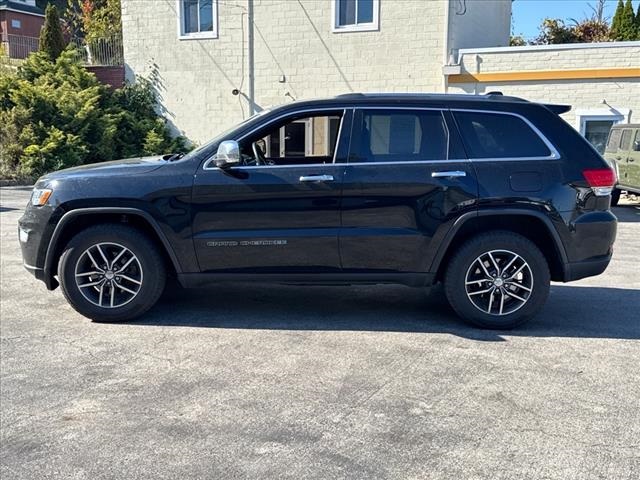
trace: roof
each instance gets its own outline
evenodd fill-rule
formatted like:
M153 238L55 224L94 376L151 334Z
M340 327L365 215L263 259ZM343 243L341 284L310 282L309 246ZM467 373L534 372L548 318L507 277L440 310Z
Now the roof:
M640 127L640 123L617 123L612 126L612 129L635 128L639 128Z
M44 11L36 6L28 5L21 2L17 2L9 0L0 0L0 11L5 10L17 11L28 14L32 14L42 16L44 15Z
M348 93L329 98L310 100L303 100L285 104L275 107L279 110L286 110L293 107L297 108L302 107L332 107L341 108L346 104L356 106L360 105L377 106L388 106L392 105L405 106L431 106L439 108L453 107L458 108L472 108L477 109L480 105L484 108L491 109L511 108L517 105L537 105L519 97L505 96L498 92L491 92L485 95L463 94L410 93ZM565 105L555 105L545 104L545 106L555 113L559 114L568 111L572 107Z

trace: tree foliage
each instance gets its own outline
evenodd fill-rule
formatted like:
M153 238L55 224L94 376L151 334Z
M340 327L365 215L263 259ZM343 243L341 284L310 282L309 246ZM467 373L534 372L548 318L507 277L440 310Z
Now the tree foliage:
M66 45L63 35L61 23L56 6L50 3L45 10L45 22L40 34L39 47L40 51L44 52L52 60L57 59L64 49Z
M121 4L120 0L67 0L67 9L65 15L70 32L77 37L83 37L90 41L99 38L106 38L121 37L122 33L121 22Z
M75 60L75 53L68 48L53 63L45 52L33 53L14 74L0 74L0 177L35 177L54 170L82 164L136 156L188 151L184 137L173 139L164 119L154 112L155 97L149 84L144 81L113 91L102 85Z
M614 40L623 41L627 41L640 39L640 31L638 28L638 20L633 10L632 0L622 1L624 0L619 0L617 6L612 23L611 30L611 38ZM639 14L640 12L640 5L639 7Z

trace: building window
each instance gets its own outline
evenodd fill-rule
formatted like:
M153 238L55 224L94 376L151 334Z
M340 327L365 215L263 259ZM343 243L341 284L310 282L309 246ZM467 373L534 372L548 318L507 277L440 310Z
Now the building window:
M185 39L217 38L217 0L178 0L179 24L179 38Z
M12 19L11 22L11 27L14 29L21 29L21 21L17 19Z
M334 0L333 5L333 32L363 31L374 31L379 29L379 0Z

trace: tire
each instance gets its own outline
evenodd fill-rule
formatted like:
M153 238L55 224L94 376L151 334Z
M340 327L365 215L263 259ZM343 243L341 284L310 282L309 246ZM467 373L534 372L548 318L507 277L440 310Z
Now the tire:
M475 236L467 241L450 260L445 273L444 287L447 298L454 311L464 320L478 327L493 329L511 329L524 323L537 314L543 306L548 296L550 285L550 276L548 264L543 254L533 242L518 234L506 231L492 231ZM502 269L508 268L507 272L500 272L499 279L487 281L495 277L496 267ZM492 259L487 252L491 252Z
M166 268L162 257L153 242L143 233L136 229L120 224L103 224L87 228L76 235L65 247L58 264L58 276L64 296L73 308L82 315L98 322L115 322L131 320L142 315L157 302L163 291L166 279ZM105 268L106 260L114 265L110 268ZM85 286L90 283L95 285Z
M617 206L619 202L621 194L621 190L618 189L614 189L611 195L611 206Z

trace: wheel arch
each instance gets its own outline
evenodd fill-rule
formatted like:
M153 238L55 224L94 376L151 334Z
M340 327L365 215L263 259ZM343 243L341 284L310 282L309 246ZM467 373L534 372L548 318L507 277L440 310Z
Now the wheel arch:
M543 253L548 262L552 280L557 281L564 281L568 262L567 255L559 234L550 219L541 212L521 209L507 209L503 210L488 210L468 213L458 218L447 234L438 251L432 263L430 271L435 272L435 280L442 280L445 269L454 252L468 239L477 234L492 230L503 230L517 233L534 242Z
M74 233L94 225L108 223L121 223L130 225L146 233L156 245L166 262L168 268L176 274L183 273L180 264L171 245L154 218L147 212L141 209L125 207L96 207L94 208L82 208L71 210L63 215L53 231L46 253L44 271L44 280L48 290L53 290L58 286L58 282L54 277L56 273L59 259L63 249Z

